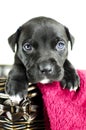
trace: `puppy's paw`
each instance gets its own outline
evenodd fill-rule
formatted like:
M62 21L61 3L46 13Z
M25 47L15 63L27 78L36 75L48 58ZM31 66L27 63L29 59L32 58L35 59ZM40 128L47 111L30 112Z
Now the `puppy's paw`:
M74 71L70 73L68 72L67 71L64 77L61 82L60 82L62 87L65 89L66 88L70 90L70 91L74 91L78 90L78 89L80 86L80 80L78 74L77 75L76 71Z
M20 81L12 80L8 80L6 83L5 87L5 91L9 96L10 100L15 104L17 104L24 98L26 98L27 94L27 92L28 84L25 84L25 83L21 81L20 83Z

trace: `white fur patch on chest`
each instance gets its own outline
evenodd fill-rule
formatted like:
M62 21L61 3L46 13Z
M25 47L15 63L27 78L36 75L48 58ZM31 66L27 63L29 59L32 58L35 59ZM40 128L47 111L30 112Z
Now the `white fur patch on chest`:
M42 80L41 79L40 83L45 84L50 82L50 80L46 78Z

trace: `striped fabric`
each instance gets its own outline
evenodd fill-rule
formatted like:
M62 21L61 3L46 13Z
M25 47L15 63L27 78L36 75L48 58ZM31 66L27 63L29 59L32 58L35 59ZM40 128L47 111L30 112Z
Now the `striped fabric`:
M10 97L6 94L5 93L4 88L6 80L5 78L0 78L0 130L45 130L44 125L43 115L42 106L40 102L37 102L39 98L42 99L38 96L40 96L40 94L36 86L30 85L28 89L28 94L27 98L22 100L19 105L13 105L13 104L9 98Z

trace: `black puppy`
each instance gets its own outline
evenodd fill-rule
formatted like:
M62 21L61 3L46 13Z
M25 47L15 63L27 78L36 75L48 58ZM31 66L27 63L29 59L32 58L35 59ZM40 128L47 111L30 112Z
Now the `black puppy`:
M11 97L13 101L15 96L15 100L19 102L21 99L26 97L27 93L28 82L35 83L39 83L37 82L43 83L47 83L55 81L60 81L61 85L65 88L76 90L79 86L79 78L75 70L67 58L68 54L68 43L69 41L71 45L71 49L72 49L74 41L74 39L67 28L53 19L44 17L38 17L32 19L24 24L11 36L10 36L8 40L10 45L12 49L15 53L15 59L13 67L9 74L8 79L6 85L6 91ZM15 49L16 46L16 51Z

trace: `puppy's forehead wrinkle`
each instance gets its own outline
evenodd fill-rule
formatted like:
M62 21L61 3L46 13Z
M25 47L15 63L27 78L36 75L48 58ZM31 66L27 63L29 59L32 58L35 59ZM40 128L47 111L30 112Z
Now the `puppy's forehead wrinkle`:
M31 19L24 24L22 25L34 24L32 25L37 24L45 24L49 22L50 23L58 23L58 24L60 23L55 20L51 18L40 16L42 17L36 17Z
M57 26L61 27L60 26L63 28L64 28L64 25L63 25L57 21L51 18L45 17L38 17L34 18L28 21L24 24L22 25L25 26L29 26L29 25L33 27L40 27L38 26L44 27L45 26L50 27L51 25L54 26L54 25Z
M50 38L54 36L55 35L61 37L67 37L65 31L64 26L56 21L55 21L51 19L43 18L41 19L35 19L37 20L32 19L32 20L23 25L23 28L22 32L23 30L23 35L26 37L35 38L33 39L42 38L44 40L46 40L46 38Z

